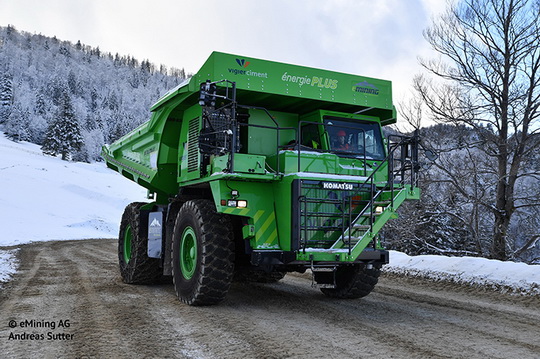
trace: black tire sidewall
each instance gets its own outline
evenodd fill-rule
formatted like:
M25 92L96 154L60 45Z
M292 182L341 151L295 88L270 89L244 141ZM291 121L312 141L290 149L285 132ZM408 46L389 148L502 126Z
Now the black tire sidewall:
M229 217L216 212L214 203L210 200L197 199L186 202L179 210L173 231L172 250L171 254L173 282L177 296L183 302L190 305L212 305L221 302L225 297L231 284L234 272L234 241L232 225ZM194 230L197 252L196 267L191 278L186 279L182 272L180 262L180 251L183 233L188 226Z
M133 234L133 227L129 217L125 215L127 211L126 211L123 216L121 221L119 234L118 249L118 256L120 271L122 274L126 273L129 269L129 263L125 261L124 255L125 249L125 238L126 232L128 227L130 227ZM131 248L133 245L133 240L131 243Z
M140 209L147 203L135 202L130 204L125 208L120 225L118 244L118 251L119 267L122 279L125 283L132 284L150 284L158 282L162 276L162 272L160 266L160 259L153 258L149 258L147 254L147 237L141 234L141 214ZM124 258L124 251L125 235L128 227L132 228L131 229L130 251L131 257L127 263Z
M355 299L364 297L371 293L378 281L380 273L380 268L374 267L368 270L364 264L356 264L352 266L341 267L337 269L336 278L336 288L321 288L321 291L326 295L333 298L348 299Z
M197 289L201 275L202 247L201 242L203 234L200 222L193 211L183 210L181 209L178 216L178 220L175 225L173 237L173 251L172 256L173 278L177 291L181 292L183 297L193 297L196 295ZM182 235L187 227L191 227L195 234L197 253L195 268L194 272L190 279L186 279L182 272L180 264L180 246L182 242Z
M136 259L135 253L137 252L137 243L139 239L139 223L137 222L139 209L144 203L135 202L128 205L123 214L120 226L118 246L118 253L119 265L122 278L125 283L132 283L133 279ZM125 236L128 226L131 230L131 238L130 242L131 257L129 262L126 262L124 258L125 242Z

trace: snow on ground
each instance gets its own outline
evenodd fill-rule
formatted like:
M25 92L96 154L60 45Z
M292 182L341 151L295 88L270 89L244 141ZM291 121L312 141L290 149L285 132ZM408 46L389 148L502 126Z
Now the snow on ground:
M5 281L16 269L15 254L17 249L5 248L34 241L60 240L94 238L113 238L117 237L119 221L124 208L129 202L146 200L146 190L99 163L89 164L68 162L42 154L39 146L25 142L16 143L9 140L2 134L0 138L0 186L3 190L0 196L0 226L3 234L0 238L0 282ZM390 264L384 267L385 271L402 274L409 274L436 280L448 280L475 285L484 285L519 293L540 294L540 266L467 257L460 258L427 255L411 257L399 252L391 251Z
M0 283L8 281L11 275L16 272L18 262L15 260L16 250L0 250Z
M3 191L0 195L0 227L2 231L0 238L0 247L7 247L37 241L95 238L113 238L117 236L119 222L124 208L129 202L145 200L146 190L109 169L102 163L88 164L62 161L58 158L43 155L38 145L25 142L17 143L9 140L1 133L0 138L0 187ZM14 256L14 251L0 250L0 281L9 273L13 273L14 267L6 258Z

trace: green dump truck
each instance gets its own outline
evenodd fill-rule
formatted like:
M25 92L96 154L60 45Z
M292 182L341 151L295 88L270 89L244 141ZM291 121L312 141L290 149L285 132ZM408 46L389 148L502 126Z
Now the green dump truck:
M164 276L172 276L176 293L181 301L191 305L211 305L224 299L233 280L272 282L280 280L288 272L311 272L312 284L328 296L336 298L358 298L369 294L378 281L381 266L389 262L388 252L382 247L378 234L388 220L396 217L396 210L406 199L418 199L420 194L417 184L418 154L418 136L383 136L382 127L396 122L396 112L392 102L391 82L383 80L221 53L215 51L196 74L163 96L151 109L151 119L111 145L104 146L102 154L108 167L148 189L149 203L133 203L127 206L121 220L118 248L121 275L125 283L152 283Z

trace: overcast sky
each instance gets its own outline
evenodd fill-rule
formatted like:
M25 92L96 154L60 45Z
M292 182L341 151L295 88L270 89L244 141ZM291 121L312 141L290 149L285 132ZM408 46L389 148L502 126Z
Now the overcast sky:
M442 11L446 2L441 0L168 0L0 0L0 26L14 25L16 29L74 42L78 41L114 54L131 55L140 60L147 59L158 65L183 68L188 72L196 72L213 50L247 56L391 80L394 85L394 101L399 100L410 91L413 76L420 71L417 56L435 56L422 36L422 32L431 22L431 18Z

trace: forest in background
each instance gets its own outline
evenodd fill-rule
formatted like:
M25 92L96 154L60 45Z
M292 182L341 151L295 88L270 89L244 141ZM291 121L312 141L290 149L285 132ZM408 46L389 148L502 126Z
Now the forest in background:
M182 69L154 65L147 60L139 61L133 57L101 52L99 48L20 31L10 26L0 28L0 125L8 137L15 141L27 141L42 145L45 153L54 155L61 154L62 158L86 162L101 161L100 151L103 144L112 142L149 119L151 105L162 95L185 79L186 75ZM495 191L496 177L484 152L478 149L486 143L482 135L489 136L492 131L487 127L480 132L463 125L440 124L421 129L422 140L440 154L435 163L425 165L421 175L422 200L408 203L400 209L400 218L390 221L383 233L383 243L390 249L400 250L410 254L467 255L489 257L494 223L493 215L486 204ZM534 176L521 178L515 193L521 207L512 218L508 234L508 259L540 264L540 205L527 205L529 199L538 199L540 195L540 181ZM526 159L526 169L540 174L540 155L537 151ZM69 133L71 137L62 137L62 133ZM455 188L465 189L462 193Z
M101 52L99 47L90 47L79 42L75 44L52 37L19 31L12 26L0 27L0 123L8 137L16 141L28 141L44 146L45 152L53 154L61 153L63 158L89 162L101 160L100 153L102 144L112 142L150 118L149 108L162 95L185 79L186 75L183 69L155 65L147 60L140 61L130 56ZM62 137L62 126L67 127L72 137Z

